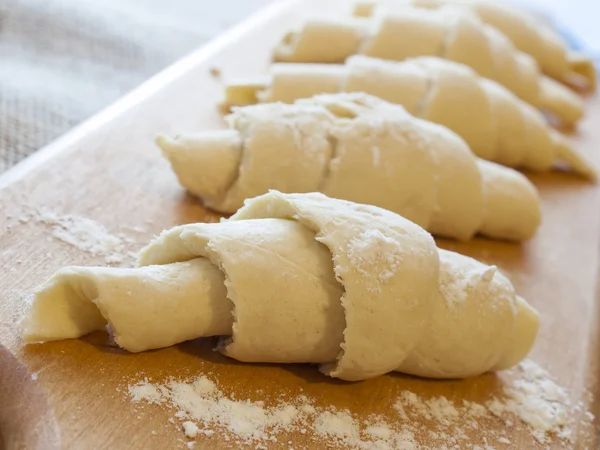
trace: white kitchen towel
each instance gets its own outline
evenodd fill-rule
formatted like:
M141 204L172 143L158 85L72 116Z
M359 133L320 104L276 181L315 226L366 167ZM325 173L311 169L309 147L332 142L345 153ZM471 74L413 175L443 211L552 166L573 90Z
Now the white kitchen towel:
M96 112L162 69L272 0L0 0L0 173Z

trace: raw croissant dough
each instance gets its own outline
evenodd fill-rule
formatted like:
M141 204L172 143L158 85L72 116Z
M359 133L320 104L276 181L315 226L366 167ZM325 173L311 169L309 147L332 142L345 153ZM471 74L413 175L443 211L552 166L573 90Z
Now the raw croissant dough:
M581 54L571 51L563 39L553 30L525 12L504 2L500 2L488 0L407 0L399 1L361 0L355 4L354 15L365 17L373 15L376 6L382 4L387 7L407 3L418 7L437 8L450 4L468 8L483 21L506 35L519 50L532 56L545 74L562 82L575 86L595 90L597 77L595 67L592 59Z
M496 29L484 23L474 14L463 8L447 6L432 10L402 5L391 9L381 8L372 20L367 21L368 27L354 19L330 19L322 18L307 20L298 31L291 31L274 50L275 61L285 62L328 63L341 63L353 53L390 60L402 61L412 57L435 56L467 65L476 71L479 75L500 83L523 100L538 108L547 110L567 124L573 124L583 116L583 102L580 96L563 85L541 74L537 64L532 57L516 49L509 39ZM349 34L349 30L354 30L354 35ZM326 40L328 45L321 44Z
M362 93L324 95L298 101L293 105L275 103L237 108L228 119L231 130L204 132L172 139L161 135L157 141L170 161L182 185L212 208L229 214L241 207L245 199L266 193L270 188L292 193L320 191L331 197L375 205L397 213L436 234L459 239L468 239L478 232L493 238L523 240L533 236L540 222L540 206L537 191L521 173L476 158L462 139L444 127L412 117L402 107Z
M481 77L464 65L433 57L419 57L401 62L387 61L358 55L349 58L344 65L279 63L271 66L269 79L233 82L226 87L226 105L244 105L260 102L288 102L322 93L344 92L365 92L404 106L410 114L446 126L464 138L475 154L484 159L494 161L504 165L539 171L550 170L556 163L568 165L574 171L594 180L596 176L595 169L575 152L563 136L548 126L541 113L495 82Z
M321 194L282 194L275 191L251 200L228 221L217 224L189 224L166 231L141 252L139 269L80 267L63 268L35 291L35 300L23 324L23 338L28 342L75 338L110 324L118 344L131 352L169 346L185 340L222 334L220 352L245 362L320 363L323 373L346 380L362 380L395 370L421 376L445 378L465 377L513 366L527 355L535 339L539 325L537 312L515 293L511 283L495 268L458 254L437 249L431 235L406 219L383 209L329 198Z

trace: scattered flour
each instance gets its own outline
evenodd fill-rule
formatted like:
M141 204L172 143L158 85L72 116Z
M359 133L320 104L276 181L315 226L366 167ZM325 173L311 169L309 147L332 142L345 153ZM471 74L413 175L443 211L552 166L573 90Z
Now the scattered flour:
M467 300L466 280L463 274L459 272L451 270L453 266L452 263L446 262L441 256L440 261L440 267L439 290L443 297L451 308L463 303Z
M129 386L129 396L136 402L143 401L168 405L176 410L174 417L183 421L181 425L187 438L194 438L201 435L210 436L217 432L234 447L247 446L254 448L268 448L268 442L278 442L278 434L296 431L301 434L308 434L326 444L359 449L416 449L413 436L409 433L395 431L383 422L368 426L361 424L347 411L339 411L334 408L325 409L314 406L313 401L305 396L300 396L290 401L280 401L269 407L263 401L234 400L232 395L227 396L208 377L202 376L188 382L172 381L160 386L145 381ZM294 448L304 448L303 446L294 444Z
M136 401L144 400L150 403L158 403L162 402L163 398L164 387L154 385L147 382L142 382L138 384L133 386L129 386L129 393L132 399Z
M425 403L431 412L431 414L435 420L444 425L450 425L455 419L459 418L459 412L449 400L442 396L440 397L428 400Z
M231 448L248 447L257 449L270 448L269 443L279 442L283 433L295 432L305 436L311 444L288 442L295 449L318 447L332 447L365 450L383 450L390 449L413 450L455 449L488 450L512 447L507 431L528 430L543 449L557 440L571 446L574 442L575 419L581 425L582 417L590 426L594 416L580 404L573 406L566 392L553 381L547 372L532 361L526 361L514 369L507 371L502 394L482 404L468 401L455 402L443 396L425 399L413 392L403 391L390 403L397 414L397 421L381 416L370 416L366 421L347 410L339 410L332 406L323 409L307 396L280 396L276 402L242 400L231 394L227 395L208 377L202 376L190 381L171 381L165 384L152 384L146 380L129 386L129 396L134 401L165 405L175 410L174 418L181 421L181 426L187 438L210 437L217 431ZM195 442L189 442L188 447L192 448Z
M321 436L332 437L341 441L342 442L346 441L349 443L354 440L359 439L359 429L355 419L347 411L337 412L325 411L317 415L314 425L314 429L317 434Z
M348 245L347 252L350 264L354 268L365 277L376 277L372 284L371 290L379 289L379 285L388 281L393 278L398 270L402 260L401 253L401 246L395 239L385 236L380 230L374 229L369 229L360 234L350 241Z
M516 370L521 371L520 376L504 389L504 398L495 398L487 404L489 411L496 416L502 417L509 413L514 414L531 427L532 435L542 444L550 443L552 433L570 442L574 442L574 437L571 430L573 410L569 397L565 391L553 381L546 371L532 361L526 359Z
M119 264L127 260L134 261L137 255L133 252L127 250L127 244L135 243L132 239L122 234L112 234L100 224L88 218L72 215L62 215L46 210L42 210L19 218L20 223L27 223L32 220L51 226L51 235L57 239L92 255L104 257L105 264ZM135 232L142 232L143 228L135 228Z
M435 443L441 445L444 440L461 448L469 445L467 431L474 430L486 441L490 441L494 444L510 445L511 441L506 436L506 431L498 431L496 426L490 427L499 417L507 429L511 430L515 425L514 418L520 419L516 425L516 429L526 429L541 444L550 445L555 437L568 445L575 443L573 431L576 427L577 416L583 416L584 424L579 417L579 425L590 426L595 417L580 404L573 406L566 391L556 384L547 372L531 360L526 360L514 369L505 372L502 376L507 376L501 395L481 404L463 400L461 404L455 404L444 397L423 400L413 392L403 391L393 405L401 420L427 424L429 436ZM487 443L482 448L492 448Z
M105 256L107 264L114 263L121 263L124 257L124 242L120 237L109 233L103 226L92 220L87 218L71 215L66 215L60 216L55 213L46 211L38 214L37 219L41 222L52 226L52 235L56 238L81 250L89 253L95 256Z
M196 424L190 421L186 421L182 423L185 435L190 438L194 438L198 435L199 429L196 425Z
M495 276L498 271L497 267L493 265L485 267L474 267L457 271L456 266L451 257L444 252L440 253L440 272L439 289L450 308L460 305L466 301L470 293L482 286L488 286Z

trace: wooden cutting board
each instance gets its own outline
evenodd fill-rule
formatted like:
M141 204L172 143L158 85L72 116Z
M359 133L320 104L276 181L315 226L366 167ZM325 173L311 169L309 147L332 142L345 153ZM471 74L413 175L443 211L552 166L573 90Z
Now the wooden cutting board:
M19 338L18 325L33 287L63 265L103 265L105 259L56 239L56 223L38 219L48 213L86 217L125 237L125 250L137 250L161 230L178 224L219 219L182 190L151 139L158 130L173 133L223 127L223 119L216 105L222 94L222 77L262 73L266 69L272 44L290 27L312 11L332 11L346 3L342 0L307 0L278 3L165 71L76 130L0 177L0 382L0 430L8 448L111 448L185 448L180 427L167 422L172 412L158 406L135 410L125 393L128 384L146 377L158 381L212 371L224 389L255 400L257 388L274 397L280 392L302 392L317 399L319 404L347 408L358 416L376 413L392 416L391 400L406 388L426 398L442 395L454 400L484 401L499 391L502 378L492 373L468 380L438 382L391 374L361 383L344 383L325 378L310 366L242 365L210 351L212 342L195 341L171 348L133 355L117 349L102 332L81 339L24 347ZM544 223L535 239L522 245L478 239L468 243L439 241L440 245L500 266L511 278L519 292L541 312L541 332L530 357L548 370L575 401L581 401L594 413L598 413L600 339L598 289L600 218L600 188L568 174L531 175L543 198ZM575 140L578 148L600 167L600 101L591 99ZM536 445L529 432L507 428L511 445L494 444L496 448L532 448ZM597 433L577 433L574 449L596 448ZM198 440L197 448L226 448L228 443L218 434ZM312 447L306 435L289 435L290 441ZM472 432L473 442L482 445L481 436ZM550 447L564 448L557 440ZM214 69L223 72L220 79Z

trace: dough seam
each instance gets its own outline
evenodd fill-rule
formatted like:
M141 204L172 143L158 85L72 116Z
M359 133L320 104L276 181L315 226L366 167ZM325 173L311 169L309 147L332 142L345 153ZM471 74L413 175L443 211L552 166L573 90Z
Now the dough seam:
M417 66L426 74L425 79L427 84L425 93L419 101L416 107L415 114L416 117L421 118L426 111L428 105L434 97L436 92L436 87L437 81L435 76L422 68L421 66Z
M240 131L238 124L233 118L234 116L231 114L225 118L227 122L231 127L237 131L240 141L241 147L239 161L236 173L234 177L232 177L231 181L223 190L224 193L220 199L217 200L222 203L228 197L229 193L239 180L241 178L242 170L245 161L248 157L247 143L247 139L246 130ZM231 112L235 112L238 108L234 108Z

